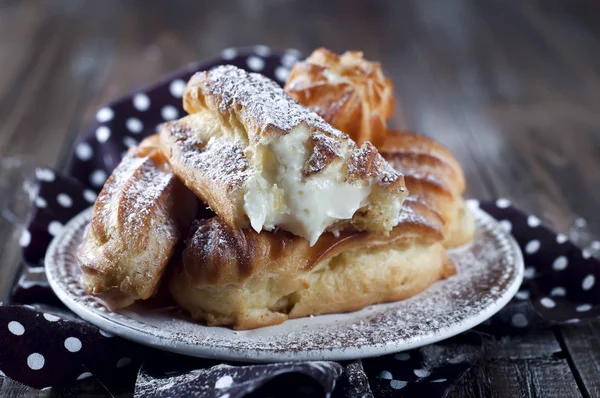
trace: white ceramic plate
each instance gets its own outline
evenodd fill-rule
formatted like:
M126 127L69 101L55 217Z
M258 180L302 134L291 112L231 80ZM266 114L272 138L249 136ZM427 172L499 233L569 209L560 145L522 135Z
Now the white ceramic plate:
M469 205L477 221L477 233L473 243L450 252L458 268L458 274L446 280L438 282L421 294L404 301L370 306L360 311L344 314L325 315L291 320L280 325L247 331L237 331L220 327L208 327L194 322L176 308L137 304L117 313L110 313L97 298L85 294L80 279L81 274L75 258L75 252L91 216L91 208L83 212L70 221L53 241L46 255L46 271L51 287L64 304L84 319L106 331L136 342L172 352L199 357L258 362L293 360L343 360L381 355L411 349L452 337L481 323L501 309L517 292L523 277L523 259L518 246L509 233L505 232L493 218L470 201Z

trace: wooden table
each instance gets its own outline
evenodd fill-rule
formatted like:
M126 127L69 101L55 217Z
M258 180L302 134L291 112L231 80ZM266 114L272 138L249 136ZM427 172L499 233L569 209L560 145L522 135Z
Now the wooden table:
M0 156L32 154L38 164L63 168L76 136L89 124L99 105L198 59L218 54L222 48L263 43L277 49L294 47L306 52L322 45L338 52L348 49L363 49L369 59L379 60L395 83L397 103L394 124L436 137L453 151L466 170L469 196L484 199L507 197L523 209L536 213L558 231L565 231L578 215L587 219L590 232L600 237L600 219L597 214L600 197L600 3L593 1L436 1L430 0L309 2L305 0L193 2L175 1L0 1ZM596 320L578 324L530 331L518 337L491 339L485 343L486 362L471 370L449 396L514 396L600 397L600 322ZM0 297L5 297L12 282L18 252L8 222L0 223ZM103 393L93 380L62 390L36 392L5 380L0 396L25 392L34 395Z

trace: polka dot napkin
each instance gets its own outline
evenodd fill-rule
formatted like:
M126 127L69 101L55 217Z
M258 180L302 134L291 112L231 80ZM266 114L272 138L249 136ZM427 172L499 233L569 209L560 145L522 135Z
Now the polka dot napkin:
M12 296L12 305L0 306L0 374L37 388L74 382L89 377L96 377L109 392L133 391L136 397L172 397L194 395L227 397L256 396L290 396L315 396L329 394L336 396L442 396L482 357L482 335L498 338L549 323L574 322L600 313L600 263L587 251L581 251L563 235L557 235L543 226L537 217L520 212L505 199L479 204L483 209L498 219L504 228L512 232L524 253L527 279L513 301L494 317L475 329L444 342L393 355L341 363L327 362L285 363L258 365L227 363L185 357L139 346L108 334L81 320L65 309L49 288L43 271L43 259L47 246L67 221L93 203L99 190L127 149L158 130L164 122L178 118L184 114L181 104L185 83L194 72L223 64L230 64L263 74L281 83L285 82L292 66L302 56L296 49L274 53L267 46L257 46L250 49L225 49L218 58L190 66L147 89L137 91L98 110L93 126L78 138L66 175L47 168L35 169L35 178L39 187L29 222L19 238L25 264Z

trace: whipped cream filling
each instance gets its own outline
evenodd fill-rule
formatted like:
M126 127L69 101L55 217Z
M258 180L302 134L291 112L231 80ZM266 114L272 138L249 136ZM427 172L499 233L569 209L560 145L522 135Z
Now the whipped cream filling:
M250 220L252 228L259 232L263 229L270 230L279 227L304 238L314 245L322 233L331 225L337 221L351 219L357 210L366 205L372 188L369 184L360 183L352 184L345 181L344 162L337 160L318 173L308 176L303 176L302 169L310 154L309 149L310 129L300 125L284 136L263 145L261 152L251 155L263 158L255 164L261 164L265 167L248 180L244 200L244 209Z

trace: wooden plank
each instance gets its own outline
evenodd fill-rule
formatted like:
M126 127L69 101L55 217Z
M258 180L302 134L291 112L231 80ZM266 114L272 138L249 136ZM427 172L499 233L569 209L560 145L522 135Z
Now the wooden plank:
M583 321L578 324L574 324L560 327L559 337L566 350L568 351L568 358L575 370L580 386L586 397L600 397L600 319Z
M449 393L447 397L469 397L474 396L497 397L581 397L577 383L563 352L551 330L544 329L528 332L519 336L509 336L486 340L484 346L485 355L481 363L472 368Z

